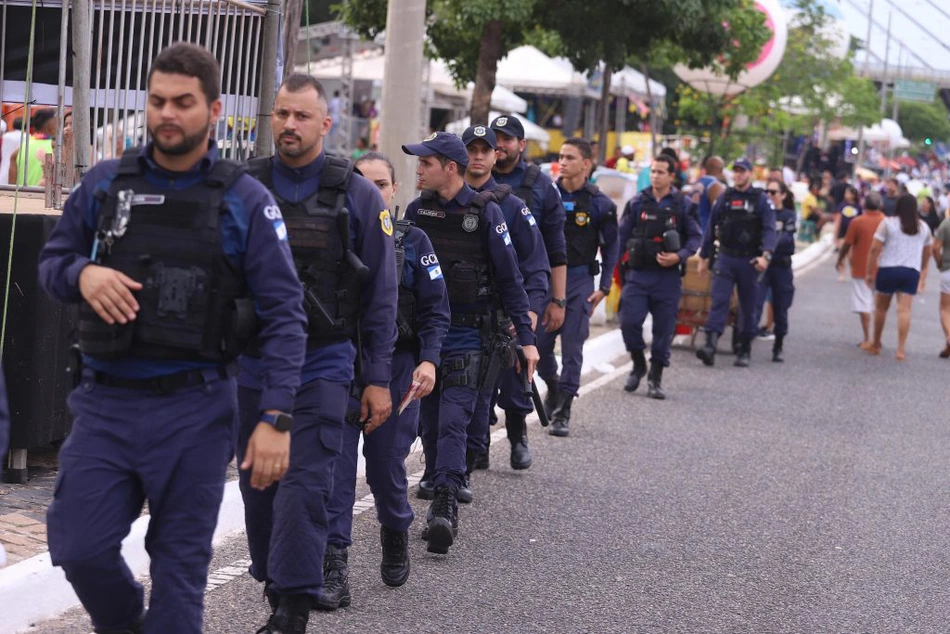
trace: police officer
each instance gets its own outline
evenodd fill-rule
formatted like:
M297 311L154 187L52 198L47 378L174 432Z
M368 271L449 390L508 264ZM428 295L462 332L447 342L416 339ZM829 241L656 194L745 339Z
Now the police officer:
M516 196L526 202L541 231L551 270L551 297L544 310L540 325L549 330L559 330L564 323L567 300L567 249L565 239L565 211L557 189L550 178L540 170L538 165L530 164L523 159L526 143L523 125L515 115L505 115L494 118L489 127L497 134L497 158L493 174L498 183L511 186ZM545 402L552 410L557 400L557 376L555 375L547 387ZM511 420L515 418L519 412L512 410ZM510 419L507 410L506 420Z
M661 400L665 398L661 383L663 368L669 366L671 341L674 334L681 291L681 270L687 258L698 250L702 240L702 233L691 202L672 186L676 165L670 156L662 154L656 157L651 166L651 186L643 190L627 203L620 224L620 243L625 245L627 257L623 265L624 279L620 308L621 328L625 344L632 357L634 366L624 386L625 391L634 392L647 371L644 351L643 324L648 311L653 317L653 334L647 396Z
M353 171L351 162L325 155L322 143L332 124L324 87L310 75L292 74L283 81L275 100L271 123L278 154L250 160L249 171L273 193L287 224L294 260L304 291L304 306L309 320L306 352L292 425L292 457L286 478L277 486L259 492L242 479L252 577L265 583L266 593L275 610L260 634L304 632L311 604L328 610L337 607L341 598L322 593L325 568L342 563L330 553L324 558L328 530L327 505L331 494L333 466L342 449L345 416L351 385L356 379L363 387L359 417L369 434L389 417L391 406L390 384L392 351L396 333L397 284L394 263L394 223L375 185ZM252 355L241 358L239 398L241 425L238 452L242 456L259 393L265 386L266 372ZM362 355L359 377L353 374L358 352L353 340L361 339Z
M767 294L771 289L773 314L775 325L772 358L772 362L784 362L783 343L788 331L788 311L794 298L794 286L792 266L792 257L795 252L796 215L794 197L782 180L771 180L767 185L766 192L775 209L777 240L774 255L759 285L755 323L759 323Z
M391 395L394 408L389 420L373 433L364 435L363 453L366 460L366 479L374 496L382 546L381 576L384 583L394 588L403 585L410 574L408 530L414 518L408 499L405 461L418 432L419 400L434 389L442 341L449 327L450 315L444 280L437 257L427 236L407 220L397 220L395 233L397 277L400 281L399 292L398 336L392 363ZM346 550L352 543L352 529L360 432L358 426L348 425L344 429L343 451L333 470L334 485L328 509L329 533L326 557L342 565L330 566L323 592L340 605L350 604ZM364 176L377 185L387 205L391 205L396 189L394 168L388 157L377 152L368 152L354 163ZM418 389L402 414L396 409L412 385Z
M461 138L468 151L469 164L465 174L466 183L475 190L494 192L502 212L518 257L519 266L529 301L532 329L536 330L539 315L543 315L549 293L550 269L541 233L534 217L524 201L512 194L509 186L499 185L492 176L491 170L496 160L496 136L493 130L483 125L467 127ZM527 440L525 419L533 410L531 399L524 394L524 385L514 368L502 372L499 383L500 394L498 400L506 413L506 426L511 447L510 464L514 470L528 469L533 462ZM493 391L491 400L477 410L468 432L469 450L473 464L476 456L487 455L490 430L489 419L495 404L496 387L488 386Z
M609 292L614 268L618 257L618 231L615 204L594 185L588 182L592 152L589 140L573 137L564 141L559 154L560 176L556 184L567 215L564 229L567 246L567 299L565 320L561 329L543 325L538 334L538 345L541 357L538 368L539 374L549 386L557 385L557 400L553 411L549 433L556 436L568 436L572 403L578 392L583 358L583 346L589 334L590 315ZM554 354L554 342L559 333L561 337L562 367L559 379ZM597 264L598 251L602 259L602 268ZM595 285L595 277L600 272L599 284Z
M200 633L211 542L233 446L236 405L233 362L255 328L254 309L260 322L259 340L266 385L253 405L254 421L241 469L252 486L263 489L282 476L288 465L289 435L273 420L292 410L305 338L301 288L292 263L285 226L270 194L236 163L218 159L217 147L207 139L221 111L219 65L208 50L180 42L161 51L148 73L147 125L152 141L144 149L128 148L119 161L102 161L92 168L66 202L61 218L40 255L39 278L46 292L63 302L80 303L79 342L84 361L81 383L68 397L74 426L61 450L59 482L47 516L51 561L61 566L89 614L96 632ZM146 542L152 562L151 608L144 616L143 591L120 555L121 542L148 500L151 521Z
M740 314L737 326L740 330L734 366L745 367L749 366L751 343L756 333L755 308L757 292L757 278L767 267L772 258L776 242L775 225L775 213L763 190L752 186L752 164L747 158L740 158L734 162L734 186L726 189L713 208L704 233L698 272L703 275L708 269L708 262L713 252L713 242L718 238L719 246L712 281L712 307L707 319L705 345L697 350L696 354L708 367L714 364L718 340L724 328L734 287L738 289Z
M420 416L420 427L427 464L434 464L434 497L430 506L426 532L429 552L446 553L456 537L458 525L456 495L466 473L466 431L480 398L486 398L489 390L482 390L483 385L493 385L503 363L503 350L494 345L505 334L499 331L498 311L503 311L510 319L526 357L529 376L533 375L538 355L528 313L529 308L516 256L502 212L490 194L476 194L462 179L469 159L465 146L457 136L439 131L417 144L403 145L403 151L418 157L417 184L424 194L409 204L406 216L427 233L438 257L446 282L451 312L451 326L443 344L438 392L423 400Z

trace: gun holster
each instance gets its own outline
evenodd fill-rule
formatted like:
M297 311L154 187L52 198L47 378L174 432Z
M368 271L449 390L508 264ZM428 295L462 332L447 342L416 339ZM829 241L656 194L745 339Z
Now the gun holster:
M440 367L440 382L441 390L452 387L469 387L479 391L482 383L481 371L484 359L482 351L472 351L449 361L443 361Z

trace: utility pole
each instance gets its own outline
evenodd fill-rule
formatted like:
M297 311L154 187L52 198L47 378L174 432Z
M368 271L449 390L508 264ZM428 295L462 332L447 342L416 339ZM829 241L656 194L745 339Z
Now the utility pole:
M892 12L889 12L886 34L886 43L881 90L881 98L880 113L882 118L884 117L886 110L886 102L888 78L888 67L889 53L891 34L891 24Z
M868 21L867 34L865 42L865 49L864 72L865 77L869 77L869 70L871 51L870 47L871 41L873 21L873 12L874 0L870 0L867 17ZM858 153L855 162L856 167L862 165L866 145L864 135L864 124L859 127L858 146Z
M420 141L422 133L420 122L422 68L425 31L425 0L389 0L387 14L384 75L380 129L380 150L391 159L396 171L396 178L401 184L395 202L402 208L415 197L415 179L416 159L403 153L401 147L403 143Z
M73 157L75 168L75 180L80 180L90 166L91 129L90 124L90 88L92 64L92 0L73 0L72 6L73 76L72 86L73 146ZM64 2L63 11L67 10Z
M280 43L280 16L281 9L280 0L268 0L264 18L263 35L262 65L256 125L257 132L254 152L255 156L264 156L273 153L273 139L270 120L278 82L283 80L277 77L278 63L278 47Z

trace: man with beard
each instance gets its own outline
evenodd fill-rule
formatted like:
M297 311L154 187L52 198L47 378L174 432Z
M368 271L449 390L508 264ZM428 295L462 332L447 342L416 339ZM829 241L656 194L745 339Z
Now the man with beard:
M536 328L538 317L544 311L549 287L550 269L537 223L524 201L512 194L510 187L497 184L490 172L495 163L497 141L494 131L483 125L469 127L463 134L462 140L467 149L469 161L465 174L465 182L476 191L489 191L494 193L508 227L517 256L530 306L529 313L532 329ZM533 411L531 399L525 396L523 384L514 368L502 372L497 386L486 386L492 396L489 402L480 401L468 431L468 459L469 471L473 467L476 456L484 456L487 461L490 414L494 408L496 392L500 389L498 400L506 414L506 426L511 447L510 464L513 469L522 470L530 467L532 460L526 437L525 417ZM471 501L470 489L466 501Z
M304 634L311 604L329 611L348 604L349 596L343 583L324 589L325 578L335 575L347 566L345 549L327 549L328 523L327 505L332 493L333 467L342 449L343 429L351 387L361 393L358 417L369 435L391 415L391 362L396 336L397 292L393 220L376 186L354 171L350 161L325 155L323 143L332 125L325 90L318 80L306 74L292 74L285 79L276 96L271 122L278 154L249 161L249 171L272 192L286 221L294 262L304 288L304 303L308 320L308 337L291 432L292 456L286 478L278 485L261 491L244 477L240 483L245 504L252 577L265 583L265 591L275 611L259 634ZM241 357L238 394L241 425L238 441L238 459L246 455L245 443L258 417L257 405L266 375L259 361L250 355Z
M144 148L128 148L121 159L97 163L67 200L61 218L40 255L39 278L44 290L60 301L80 304L79 344L84 356L81 382L68 398L74 426L59 455L60 473L47 524L51 560L64 571L99 633L200 634L211 543L233 447L236 411L235 360L259 323L260 366L266 379L255 406L255 423L241 467L254 487L265 488L282 477L288 465L289 437L277 420L292 409L303 356L305 318L300 284L293 267L285 226L271 195L238 164L220 159L209 134L221 111L219 65L207 49L179 42L159 53L148 74L147 127L153 140ZM144 612L143 591L120 554L121 543L147 500L151 517L145 546L151 558L151 608Z

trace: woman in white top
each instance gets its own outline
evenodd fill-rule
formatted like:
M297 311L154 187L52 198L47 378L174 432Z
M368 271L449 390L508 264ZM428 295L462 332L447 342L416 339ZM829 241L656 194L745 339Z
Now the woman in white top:
M874 355L880 354L882 334L892 295L897 292L898 335L897 360L902 361L906 358L905 345L910 326L913 296L924 288L932 242L932 235L928 225L918 217L916 197L905 193L897 201L896 216L885 218L878 227L870 250L867 271L867 284L875 288L874 338L868 352Z

